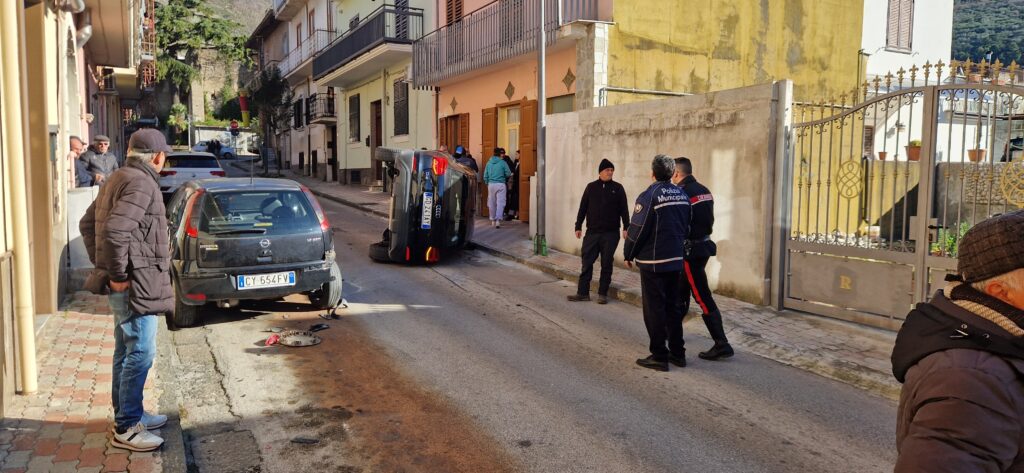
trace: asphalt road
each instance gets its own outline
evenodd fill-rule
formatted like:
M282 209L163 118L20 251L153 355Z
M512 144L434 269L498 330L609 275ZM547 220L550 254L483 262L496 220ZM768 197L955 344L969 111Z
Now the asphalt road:
M234 310L205 309L206 325L174 333L183 398L183 424L198 471L362 471L699 472L891 471L894 458L894 403L842 384L742 352L727 362L704 362L695 353L710 346L709 339L687 334L690 366L661 374L635 366L634 359L644 356L647 339L639 309L625 304L568 303L564 298L574 287L548 275L477 252L454 255L432 268L374 264L366 256L367 247L386 226L381 218L323 200L333 227L349 305L325 332L323 344L308 348L260 347L266 327L302 328L323 321L300 294L285 301L251 303Z

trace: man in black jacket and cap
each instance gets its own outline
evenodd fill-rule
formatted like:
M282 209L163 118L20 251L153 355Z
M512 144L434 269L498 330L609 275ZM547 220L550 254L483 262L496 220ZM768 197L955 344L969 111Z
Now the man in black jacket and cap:
M593 271L593 266L597 258L601 256L601 269L597 303L607 304L607 296L611 281L614 253L618 245L621 231L622 238L626 238L626 230L629 225L629 211L624 188L620 183L613 181L614 166L608 159L602 159L599 168L599 178L588 184L583 195L575 224L575 234L578 239L582 237L582 225L585 219L587 223L587 231L583 241L582 254L583 264L576 294L567 296L568 301L590 301L589 294Z
M959 242L957 274L947 276L948 284L927 302L919 304L908 315L897 337L892 356L893 374L903 384L897 415L896 445L899 452L895 472L1024 472L1024 211L1016 211L982 221L969 230Z

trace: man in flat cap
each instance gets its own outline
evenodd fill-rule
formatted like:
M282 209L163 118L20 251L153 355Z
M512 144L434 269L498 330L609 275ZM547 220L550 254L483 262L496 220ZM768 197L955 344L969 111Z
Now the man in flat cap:
M113 173L102 187L80 223L80 229L90 260L96 266L86 282L86 289L98 294L107 294L115 323L115 342L112 376L112 401L115 418L115 433L111 441L114 446L135 451L147 451L159 448L164 440L148 431L166 424L166 416L146 414L143 409L143 389L156 352L157 315L173 311L174 299L169 270L170 266L167 224L164 205L158 181L167 155L171 150L162 133L155 129L141 129L129 138L127 165Z
M903 385L898 411L896 439L899 454L895 472L1024 472L1024 210L989 218L971 228L959 242L957 274L947 276L947 285L928 302L919 304L908 315L898 335L892 357L894 375Z
M103 185L109 176L120 167L114 154L109 151L110 145L110 139L104 135L96 135L92 144L86 152L81 155L79 159L85 162L87 171L92 174L93 182L97 185Z

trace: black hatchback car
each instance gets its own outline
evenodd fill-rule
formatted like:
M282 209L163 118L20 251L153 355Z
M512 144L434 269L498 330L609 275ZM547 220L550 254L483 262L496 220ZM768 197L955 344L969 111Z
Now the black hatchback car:
M172 277L176 298L173 322L179 326L190 326L196 322L198 307L212 302L223 308L234 306L241 300L273 299L296 293L307 294L314 305L325 309L337 306L341 302L342 274L336 261L331 227L319 203L310 191L294 181L278 179L225 178L190 181L181 187L167 207L171 247Z

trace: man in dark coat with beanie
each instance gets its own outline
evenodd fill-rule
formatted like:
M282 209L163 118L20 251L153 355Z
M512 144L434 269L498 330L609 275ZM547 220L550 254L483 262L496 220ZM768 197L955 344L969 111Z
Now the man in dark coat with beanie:
M919 304L908 315L898 335L892 355L893 373L903 385L898 410L896 441L899 454L895 472L1024 472L1024 211L1015 211L980 222L968 231L959 242L957 274L947 276L948 284L927 302Z
M587 225L587 232L583 239L582 254L583 264L576 294L567 296L568 301L589 301L590 284L592 279L593 266L597 258L601 256L601 269L598 292L598 304L606 304L613 268L613 257L621 236L625 238L629 223L629 210L624 188L620 183L613 181L614 165L607 159L602 159L599 168L599 178L588 184L583 195L575 224L575 234L578 239L582 237L582 226L585 218Z

